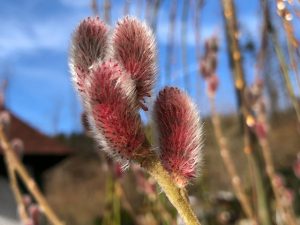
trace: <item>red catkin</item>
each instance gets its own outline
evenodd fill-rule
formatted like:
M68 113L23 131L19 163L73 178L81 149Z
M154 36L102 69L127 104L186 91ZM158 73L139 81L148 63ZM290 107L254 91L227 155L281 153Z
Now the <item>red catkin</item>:
M139 102L141 107L145 110L148 110L143 103L144 101L144 97L150 97L156 77L156 57L155 40L151 30L147 25L141 22L134 18L130 17L126 17L118 22L113 35L113 40L112 42L114 54L114 58L120 62L126 71L130 74L132 78L135 82L137 91L137 99Z
M135 159L140 156L145 154L146 150L142 147L145 141L145 137L142 129L141 120L137 110L135 98L135 91L133 82L128 74L123 71L117 62L112 61L108 61L94 67L91 72L90 79L87 83L86 89L88 90L87 105L88 114L90 115L90 124L98 141L104 150L115 156L129 160Z
M89 73L90 67L97 61L103 61L107 53L108 45L108 29L106 25L97 17L89 17L82 21L74 32L71 47L69 64L72 75L73 80L76 87L81 94L83 93L83 88L85 80Z
M154 106L154 118L158 131L160 154L162 162L166 170L169 171L179 187L183 187L193 178L197 177L197 169L202 158L201 147L201 124L199 115L195 105L185 93L177 88L167 87L160 92Z

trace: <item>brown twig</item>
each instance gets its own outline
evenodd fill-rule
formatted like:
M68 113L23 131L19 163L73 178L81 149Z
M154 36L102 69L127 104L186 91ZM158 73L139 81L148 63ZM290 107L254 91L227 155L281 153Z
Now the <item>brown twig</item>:
M188 65L187 42L187 24L189 12L189 8L190 0L187 0L183 5L182 9L181 26L181 36L182 54L182 65L184 77L184 83L186 91L188 92L190 88L190 78L188 72Z
M244 93L245 93L246 85L242 62L242 58L240 49L239 44L239 34L235 9L234 5L233 0L221 0L223 8L224 17L225 21L225 25L229 54L230 63L234 77L236 91L240 116L244 134L244 151L247 157L249 162L254 170L256 188L258 205L259 206L258 211L259 219L262 224L267 225L271 225L271 218L269 205L267 201L267 198L261 166L259 163L259 159L255 151L254 144L255 136L250 129L248 122L253 120L251 113L249 109L246 104Z
M220 150L220 154L224 162L226 168L231 178L231 182L235 192L236 192L237 196L246 215L249 219L256 220L254 214L251 204L251 203L248 198L241 183L241 180L236 170L235 165L230 154L230 150L229 152L228 147L227 141L222 131L220 120L218 113L216 112L215 99L215 98L211 96L210 98L211 114L214 130L215 136L219 146Z
M262 149L263 156L265 161L266 171L271 183L272 189L274 193L277 206L281 211L283 214L288 225L297 225L297 221L292 207L291 204L286 204L284 199L284 195L285 189L283 186L279 186L277 183L277 175L276 175L274 163L272 157L270 145L267 136L263 135L257 135L259 142L260 145ZM265 124L267 123L265 114L261 111L258 106L258 110L256 110L257 116L257 122L260 124Z
M291 22L293 17L289 10L287 9L286 4L288 4L288 3L282 0L277 0L277 12L281 19L286 33L286 40L287 38L289 57L291 62L291 66L295 73L296 80L298 85L298 88L300 88L300 76L299 72L296 58L297 56L297 50L299 47L299 42L296 37L295 34L293 25Z
M95 16L99 15L98 4L97 5L97 0L92 0L91 4L91 8L94 15Z
M276 186L277 184L276 174L275 171L271 154L271 150L268 141L264 138L260 138L259 141L260 145L262 148L264 159L266 163L266 171L268 175L271 182L271 184L275 197L278 208L282 210L283 214L288 225L297 225L297 221L293 211L293 209L290 204L286 204L284 201L284 188Z
M123 12L124 16L125 16L129 14L130 10L131 0L125 0L124 3L124 12L123 10L124 14Z
M162 0L147 0L146 11L146 21L150 24L154 34L155 33L156 33L157 24L158 16L159 9L162 2Z
M103 7L104 9L104 21L108 24L112 23L111 22L111 1L109 0L105 0L104 3Z
M204 1L202 0L198 0L196 1L195 12L194 23L195 31L195 35L196 49L196 53L197 61L199 61L201 57L200 44L201 40L200 27L200 17L201 13L200 13L203 6Z
M263 156L265 163L266 171L269 178L274 195L277 206L281 211L284 215L287 224L297 224L293 209L291 205L287 205L283 202L284 188L278 186L274 163L272 157L270 144L267 136L267 132L266 128L268 123L266 116L264 103L262 97L262 93L260 93L256 103L252 108L256 115L256 122L263 130L263 134L256 133L260 145L262 150ZM264 20L262 42L262 48L259 55L259 61L258 59L257 69L262 69L262 68L266 61L266 55L264 51L266 47L268 39L268 33L273 30L273 26L271 22L270 17L269 6L267 1L262 1L262 6L264 13ZM274 35L272 37L274 44L276 44L276 40L274 43ZM257 76L256 79L260 79ZM262 90L259 91L262 92Z
M262 4L264 11L266 23L267 23L268 31L270 33L272 42L273 42L274 47L279 63L286 88L286 89L291 101L296 113L297 117L298 123L300 123L300 106L296 95L295 94L294 89L291 82L290 77L288 65L286 62L282 49L279 44L279 42L276 30L275 30L271 20L270 15L269 9L268 0L262 0Z
M64 225L64 224L57 216L54 212L41 192L35 182L30 176L26 169L19 159L16 156L4 132L3 127L4 126L0 126L0 143L3 150L4 156L5 156L8 170L12 169L13 168L16 174L18 174L30 192L36 200L39 205L44 213L52 224L55 225ZM13 185L17 185L16 181L16 177L14 176L12 181L11 181ZM16 197L17 198L19 199L19 192ZM21 200L16 200L19 201Z
M13 168L13 164L9 162L6 162L8 170L9 177L10 181L10 185L15 197L16 203L17 203L18 213L23 224L27 224L30 218L26 210L26 207L23 200L22 194L19 188L17 181L16 172L15 174L15 169ZM5 160L10 161L11 161L10 157Z
M166 60L165 67L165 71L166 83L170 82L171 80L172 66L174 63L173 64L174 52L174 46L175 34L177 7L178 3L177 0L175 0L171 2L171 7L169 17L168 39L167 48Z

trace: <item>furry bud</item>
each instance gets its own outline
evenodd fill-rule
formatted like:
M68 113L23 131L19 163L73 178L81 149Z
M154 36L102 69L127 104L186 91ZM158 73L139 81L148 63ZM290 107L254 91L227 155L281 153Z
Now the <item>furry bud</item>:
M41 211L38 205L34 204L31 204L29 207L28 212L29 210L30 217L33 225L39 225L40 223Z
M114 33L113 38L114 55L115 59L119 61L135 82L137 91L137 99L144 110L147 110L143 104L144 97L150 97L155 80L156 72L156 57L155 40L151 30L147 25L133 18L129 17L125 17L125 18L118 22Z
M267 125L265 123L261 122L256 122L255 127L254 126L256 134L259 139L266 139L267 137L267 133L268 133L267 129Z
M5 110L1 110L3 111L0 111L0 124L3 128L3 132L4 131L6 135L9 135L9 130L11 121L11 117L9 112Z
M212 97L215 96L217 90L219 85L219 80L217 75L215 74L211 75L208 79L207 77L207 95Z
M218 44L218 40L216 37L212 37L205 41L205 51L200 61L200 71L205 79L209 77L211 75L215 73L217 66L217 62Z
M13 149L17 157L20 159L23 157L24 153L24 144L22 140L18 138L14 138L11 142L12 149Z
M197 168L202 158L201 143L202 141L200 117L195 105L185 93L177 88L167 87L160 92L154 106L154 119L158 129L160 153L161 160L166 170L169 171L179 187L185 186L191 179L196 177L197 173Z
M85 79L87 75L88 77L90 67L92 66L94 62L104 60L105 56L107 52L108 42L108 29L104 23L97 17L89 18L83 20L75 31L73 35L69 64L75 85L81 94L82 93Z
M87 102L86 106L89 117L90 126L103 149L112 155L130 160L140 156L144 156L146 150L143 146L145 138L142 128L141 120L137 110L135 95L135 86L129 75L122 70L118 63L111 61L107 61L93 68L85 87L88 91Z

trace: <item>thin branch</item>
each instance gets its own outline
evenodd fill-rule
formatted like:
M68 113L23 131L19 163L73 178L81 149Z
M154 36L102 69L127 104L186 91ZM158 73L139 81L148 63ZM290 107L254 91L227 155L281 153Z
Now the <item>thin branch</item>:
M156 33L157 28L158 14L160 6L162 2L162 0L155 0L154 5L152 18L151 25L153 32Z
M248 218L253 220L255 222L255 218L251 203L247 196L241 183L241 180L237 172L234 161L233 161L229 151L227 141L224 135L221 127L220 118L216 110L215 102L215 98L214 97L210 97L211 114L214 130L215 135L220 149L220 154L222 158L226 168L231 178L231 182L243 209Z
M107 24L111 24L111 1L109 0L105 0L104 3L103 7L104 9L104 20Z
M266 168L266 171L271 183L271 186L274 193L277 206L282 211L286 221L290 225L295 225L297 224L295 215L293 209L291 205L285 203L283 198L284 194L284 187L278 187L274 163L272 157L270 145L266 134L261 135L257 134L260 146L261 146ZM271 32L271 36L280 64L282 68L282 72L286 74L283 76L288 76L287 71L286 64L282 55L282 51L281 50L278 42L276 33L271 22L270 17L268 1L266 0L261 1L264 12L264 22L268 32ZM262 126L266 126L267 122L266 116L264 110L261 109L265 107L253 107L256 114L257 119L257 123ZM261 97L258 100L257 104L263 104ZM289 86L289 82L285 79L288 86Z
M300 88L300 76L298 67L297 62L297 49L299 49L299 42L296 37L295 34L293 25L291 22L293 18L292 14L289 11L286 6L288 3L282 0L277 0L277 10L278 14L281 19L285 30L288 47L289 57L291 61L291 66L295 73L296 80L298 85L298 88Z
M286 204L286 202L284 198L284 188L280 187L277 186L277 180L273 162L271 154L271 150L267 139L265 138L259 138L259 142L261 147L262 147L263 156L266 163L266 171L268 175L271 182L271 184L275 197L278 208L282 211L285 218L284 218L289 225L297 225L297 220L294 213L292 206L290 204Z
M13 164L9 162L6 162L8 166L7 165L10 182L10 185L12 190L14 194L18 209L18 213L23 224L27 224L29 222L30 218L26 210L26 207L23 200L22 194L19 188L17 179L15 171L14 167L13 169ZM7 158L7 161L11 161L12 159Z
M188 92L190 88L190 78L188 73L187 52L187 25L189 6L189 1L191 0L189 0L185 2L184 1L182 9L181 28L181 36L182 54L182 64L184 76L184 80L185 88Z
M196 50L197 62L199 61L201 57L200 44L201 40L200 29L200 17L201 13L200 13L203 6L203 4L204 0L196 0L195 13L195 18L194 22L195 30L195 34Z
M147 0L146 9L146 20L150 25L153 31L153 33L156 33L157 24L158 16L159 9L162 2L162 0Z
M165 71L166 83L170 82L171 78L172 69L174 54L174 47L175 35L176 17L177 7L178 3L177 0L172 1L174 2L169 2L171 3L171 7L169 17L169 23L168 36L168 40L166 54Z
M59 219L50 206L33 179L32 179L24 166L16 156L4 132L3 128L4 127L0 125L0 143L4 153L6 160L8 170L12 167L15 171L20 177L30 192L36 200L39 205L44 213L52 224L55 225L64 225L64 223ZM18 198L17 195L16 198Z
M300 107L299 102L296 95L291 82L290 77L288 65L285 59L282 48L280 46L276 30L275 30L271 20L270 15L268 9L268 1L266 0L262 0L262 2L264 9L265 13L266 21L268 25L268 30L271 35L271 37L274 47L280 66L283 78L284 78L285 86L295 111L297 116L298 123L300 123Z
M92 0L91 4L91 8L94 15L94 16L98 16L99 14L98 5L97 0Z
M128 15L130 11L131 0L125 0L124 3L124 16Z
M254 170L258 204L259 205L258 212L259 218L261 223L265 225L271 225L271 218L269 204L267 201L267 196L265 188L263 176L259 162L259 158L254 151L254 143L255 137L254 133L250 129L249 122L253 121L253 117L251 112L249 108L247 107L245 99L245 91L246 85L242 62L242 58L238 40L239 36L239 32L237 26L237 21L234 3L233 4L233 0L221 0L223 8L224 17L225 21L225 27L227 39L229 56L231 66L234 77L236 91L238 103L239 112L241 116L241 123L243 127L244 135L244 151L249 160Z

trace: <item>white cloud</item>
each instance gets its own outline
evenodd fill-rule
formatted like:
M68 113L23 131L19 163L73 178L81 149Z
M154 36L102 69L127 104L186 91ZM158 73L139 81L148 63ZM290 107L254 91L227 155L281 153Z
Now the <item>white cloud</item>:
M40 21L36 21L33 23L28 24L28 23L18 20L1 21L0 25L2 28L0 31L0 57L6 57L23 52L33 51L42 48L50 49L59 51L63 50L64 51L68 48L71 35L73 31L74 27L79 20L84 17L84 13L78 13L75 15L60 15L59 17L49 18L46 20Z
M3 29L4 30L6 30L0 36L0 46L1 50L0 52L0 56L5 56L18 49L19 50L23 51L24 50L32 49L34 47L34 43L33 42L30 38L29 34L23 31L14 24L3 24L1 25Z

